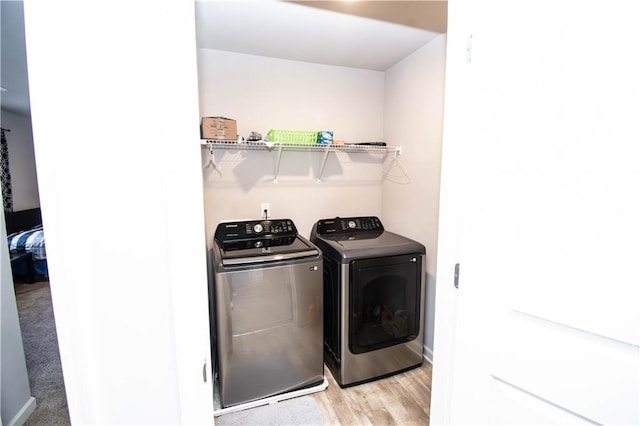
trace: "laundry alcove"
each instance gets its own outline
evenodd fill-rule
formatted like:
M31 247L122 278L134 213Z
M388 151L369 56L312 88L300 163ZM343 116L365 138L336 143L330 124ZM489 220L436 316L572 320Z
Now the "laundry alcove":
M265 135L271 129L332 130L335 138L350 143L384 141L393 149L385 153L326 152L311 150L278 152L267 150L210 148L202 142L202 164L206 165L212 156L219 169L205 168L203 174L207 244L211 247L213 231L220 221L241 218L259 218L261 202L270 202L273 218L286 217L293 219L303 235L308 235L314 222L321 217L368 215L378 215L388 228L422 242L427 248L427 306L424 353L431 360L433 344L434 287L436 258L446 36L442 33L287 2L196 2L196 20L200 116L223 116L236 119L239 136L246 138L252 130Z

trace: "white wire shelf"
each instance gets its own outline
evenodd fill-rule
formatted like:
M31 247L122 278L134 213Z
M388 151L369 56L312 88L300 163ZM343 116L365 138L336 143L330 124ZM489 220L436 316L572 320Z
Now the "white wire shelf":
M252 142L243 142L239 143L235 140L201 140L201 146L216 149L247 150L288 151L299 151L322 152L332 151L339 152L372 153L400 153L400 147L394 146L383 146L351 143L342 145L326 144L283 143L277 142L266 142L262 141Z
M264 151L275 152L277 157L274 173L274 183L278 182L279 171L283 152L288 151L318 152L323 154L320 165L317 181L321 183L328 156L332 152L336 153L340 152L355 153L382 154L386 156L390 154L394 154L392 165L398 163L398 157L401 153L401 148L396 146L379 145L371 144L343 144L339 145L329 144L282 143L261 141L253 142L239 142L235 140L201 140L201 147L209 149L211 156L209 163L204 167L212 166L220 173L213 159L213 149L239 150L260 150ZM385 177L389 169L385 169L384 173Z

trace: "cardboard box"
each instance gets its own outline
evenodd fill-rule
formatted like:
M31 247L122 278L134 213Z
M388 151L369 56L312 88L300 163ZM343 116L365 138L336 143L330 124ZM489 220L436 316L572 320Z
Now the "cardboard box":
M203 117L201 121L201 139L228 140L237 140L237 125L236 120L223 117Z

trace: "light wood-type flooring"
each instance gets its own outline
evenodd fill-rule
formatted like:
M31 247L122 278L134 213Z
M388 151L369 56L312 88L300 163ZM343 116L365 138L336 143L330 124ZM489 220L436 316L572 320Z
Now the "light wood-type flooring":
M393 376L367 383L342 389L337 384L331 373L325 365L325 372L329 385L325 391L312 394L321 410L326 425L418 425L425 426L429 424L432 371L432 365L425 361L421 367Z

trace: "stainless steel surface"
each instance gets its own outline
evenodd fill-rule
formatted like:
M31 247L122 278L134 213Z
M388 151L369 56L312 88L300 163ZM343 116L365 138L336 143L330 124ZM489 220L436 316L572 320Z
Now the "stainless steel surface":
M424 303L421 303L419 329L419 333L412 341L373 351L356 354L352 353L349 348L349 324L350 320L349 307L350 302L349 295L350 264L342 264L341 269L342 282L341 287L341 296L342 300L340 312L342 317L341 344L342 357L340 367L341 385L345 386L397 372L420 364L423 359L424 319ZM421 302L425 297L425 276L423 273L421 281ZM422 271L426 269L426 257L421 255Z
M318 251L306 258L236 266L223 265L219 247L214 243L216 314L216 323L219 369L220 399L223 407L240 404L319 383L323 380L322 273L322 260Z
M325 359L337 382L342 386L347 386L389 375L421 365L423 361L423 353L426 282L426 255L424 245L405 237L385 230L377 217L373 217L324 219L316 222L312 230L310 239L323 253L329 292L325 301L325 315L329 314L328 318L336 318L336 322L327 321L325 327L329 327L325 337ZM360 333L351 329L359 323L356 317L360 312L353 311L351 296L353 291L358 291L356 298L362 295L360 286L367 283L360 281L357 264L367 260L383 265L390 257L409 255L407 262L419 262L420 268L419 282L413 281L416 290L413 297L419 298L419 311L415 311L418 330L413 339L366 350L349 340L351 333ZM333 280L340 284L334 288Z
M278 254L266 254L259 256L239 258L225 259L222 260L223 265L227 266L230 265L241 265L272 262L274 261L289 260L313 256L318 255L318 250L308 250L308 251Z
M424 246L407 238L389 231L384 231L377 238L357 239L339 239L335 240L322 236L317 236L323 243L321 248L324 254L328 255L344 263L354 259L371 258L382 257L401 253L420 252L424 251Z

